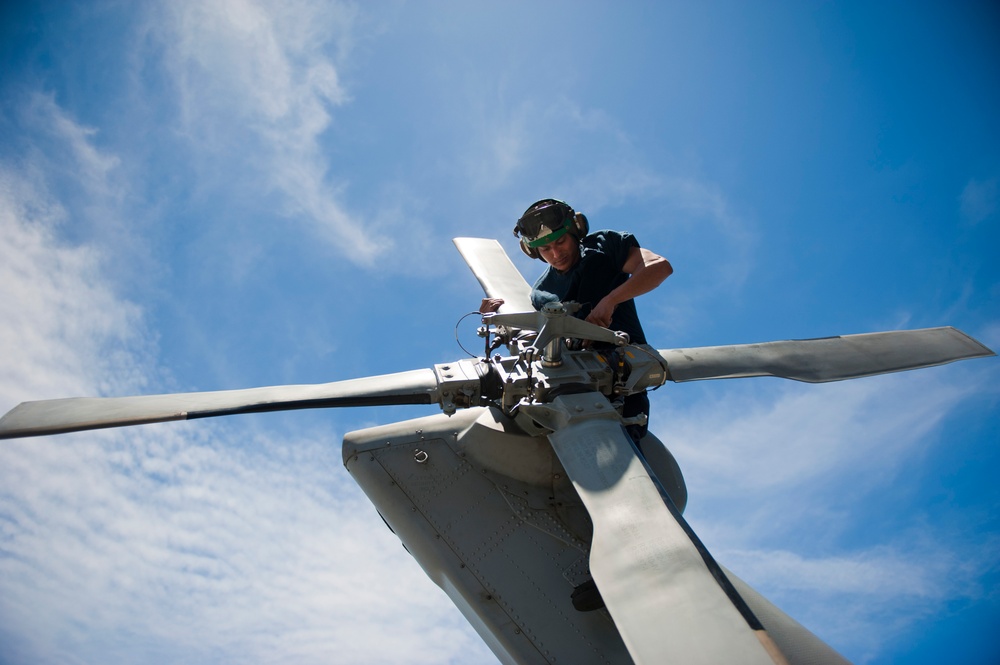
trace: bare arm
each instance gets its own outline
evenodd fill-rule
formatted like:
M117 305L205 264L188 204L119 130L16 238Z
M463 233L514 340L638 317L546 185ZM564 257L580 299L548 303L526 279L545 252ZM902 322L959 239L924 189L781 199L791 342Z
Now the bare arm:
M622 269L630 275L629 279L610 293L596 305L586 319L589 322L606 327L610 324L613 313L618 304L649 292L658 287L673 271L671 264L664 258L644 248L633 247Z

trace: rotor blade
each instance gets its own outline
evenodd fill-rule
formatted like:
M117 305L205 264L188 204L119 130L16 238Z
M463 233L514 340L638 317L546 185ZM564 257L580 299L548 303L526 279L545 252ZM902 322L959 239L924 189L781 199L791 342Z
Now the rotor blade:
M437 380L433 370L424 369L406 372L313 385L291 385L224 391L107 398L73 398L26 402L17 406L0 419L0 439L63 433L83 430L239 414L312 408L391 405L400 404L430 404L437 400Z
M513 264L499 243L494 239L468 238L455 238L453 241L481 285L487 297L504 299L504 304L500 308L500 313L534 311L530 297L531 287Z
M789 654L789 660L795 665L851 665L844 657L793 618L777 607L748 584L724 567L720 565L722 571L764 626L773 641L783 654Z
M669 662L714 664L731 663L770 665L786 662L745 603L686 523L653 481L618 420L595 418L578 420L555 430L548 438L593 520L594 530L590 556L591 575L634 661L640 665ZM572 408L586 409L581 403Z
M939 365L963 359L996 355L993 351L952 326L917 330L895 331L803 340L782 341L754 344L690 348L658 351L667 362L671 381L679 382L707 379L771 376L813 383L835 381Z

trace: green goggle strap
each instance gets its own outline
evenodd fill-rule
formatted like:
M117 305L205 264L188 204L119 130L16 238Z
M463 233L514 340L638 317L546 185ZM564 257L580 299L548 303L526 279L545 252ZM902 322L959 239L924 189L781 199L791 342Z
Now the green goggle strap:
M562 228L542 237L527 242L528 247L535 248L548 244L558 239L567 233L569 229L568 225Z

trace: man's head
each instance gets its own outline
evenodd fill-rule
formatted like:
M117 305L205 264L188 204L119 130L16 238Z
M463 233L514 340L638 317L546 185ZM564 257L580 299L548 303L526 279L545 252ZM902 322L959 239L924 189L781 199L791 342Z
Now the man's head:
M543 199L531 205L519 219L513 233L520 238L520 246L528 256L545 261L560 271L565 271L574 265L579 257L579 241L590 231L586 217L582 213L577 213L566 203L553 199Z

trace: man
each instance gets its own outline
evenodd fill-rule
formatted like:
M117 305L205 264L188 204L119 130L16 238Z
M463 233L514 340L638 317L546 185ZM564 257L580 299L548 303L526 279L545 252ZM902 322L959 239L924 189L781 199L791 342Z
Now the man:
M666 259L642 247L631 233L604 230L590 233L587 218L560 200L544 199L531 205L517 222L513 233L520 238L520 247L529 256L543 261L549 265L532 287L531 302L537 310L549 301L575 302L581 305L575 316L603 327L627 333L632 343L645 344L646 340L633 299L658 287L674 270ZM576 587L571 596L573 606L580 611L592 611L603 607L604 603L594 581L590 579ZM649 416L649 399L644 391L624 398L622 417ZM647 425L630 425L626 429L640 451ZM480 312L496 311L503 302L498 299L483 299Z
M519 219L514 231L525 254L548 263L547 269L535 283L531 295L532 302L537 310L550 301L577 302L581 306L576 316L603 327L627 333L632 343L647 343L633 299L658 287L674 270L666 259L640 246L633 234L607 230L590 233L587 218L560 200L544 199L531 205ZM649 400L644 392L626 397L622 416L629 417L649 413ZM637 445L646 432L646 425L627 428ZM493 299L485 299L481 308L482 312L495 311L502 302Z

